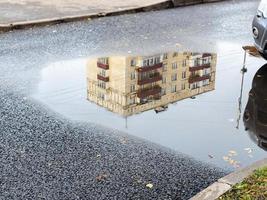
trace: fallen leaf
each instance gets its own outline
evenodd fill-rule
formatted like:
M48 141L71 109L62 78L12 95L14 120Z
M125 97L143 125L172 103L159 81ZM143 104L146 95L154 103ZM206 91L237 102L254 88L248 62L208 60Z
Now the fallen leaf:
M152 189L153 188L153 184L152 183L148 183L147 185L146 183L146 187Z
M125 144L129 143L128 142L127 138L121 138L120 141L120 143Z
M235 162L234 160L230 159L229 162L232 166Z
M230 150L228 156L236 156L237 154L237 152L233 150Z
M103 181L109 176L106 174L102 174L96 177L97 182L98 181Z
M229 153L233 154L237 154L236 151L232 150L230 150Z
M223 158L225 161L229 161L229 157L225 156L223 156Z

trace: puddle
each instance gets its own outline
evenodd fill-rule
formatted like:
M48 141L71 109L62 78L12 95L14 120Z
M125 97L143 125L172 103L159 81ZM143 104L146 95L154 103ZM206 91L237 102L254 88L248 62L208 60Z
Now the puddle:
M239 105L238 99L241 91L241 81L242 75L240 71L242 67L243 53L241 47L231 50L224 47L217 53L169 52L161 52L151 55L114 55L106 57L88 58L52 63L41 71L42 78L33 97L44 103L57 112L73 120L90 122L117 129L189 155L197 159L223 167L236 168L247 165L266 156L266 152L261 148L257 139L251 140L249 136L257 132L252 128L246 132L243 120L243 112L248 100L253 78L257 71L264 63L263 59L248 57L246 65L248 70L244 75L243 94Z

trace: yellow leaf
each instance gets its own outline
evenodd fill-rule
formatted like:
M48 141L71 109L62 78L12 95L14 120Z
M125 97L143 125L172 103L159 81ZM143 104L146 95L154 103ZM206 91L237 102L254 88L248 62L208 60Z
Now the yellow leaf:
M229 162L231 165L235 163L235 161L231 159L230 158Z
M229 161L229 157L225 156L223 156L223 158L225 161Z
M230 150L228 154L228 156L232 157L233 156L237 156L237 152L233 150Z

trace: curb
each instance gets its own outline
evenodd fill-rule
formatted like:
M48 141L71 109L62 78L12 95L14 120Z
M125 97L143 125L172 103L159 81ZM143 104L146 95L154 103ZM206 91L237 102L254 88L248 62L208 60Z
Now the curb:
M214 200L218 198L232 188L232 186L240 182L253 173L253 171L257 169L262 167L267 166L267 158L264 159L256 162L249 166L244 168L239 171L234 172L220 179L205 189L200 192L190 199L191 200Z
M160 10L171 8L188 6L192 5L208 3L212 3L217 2L224 1L226 0L163 0L163 2L150 5L117 11L113 11L104 13L92 13L90 14L66 16L62 17L49 18L38 20L33 20L8 24L0 24L0 33L3 32L7 32L16 29L21 29L30 28L36 26L43 26L71 22L94 19L102 17L110 16L114 16L126 14L145 12Z

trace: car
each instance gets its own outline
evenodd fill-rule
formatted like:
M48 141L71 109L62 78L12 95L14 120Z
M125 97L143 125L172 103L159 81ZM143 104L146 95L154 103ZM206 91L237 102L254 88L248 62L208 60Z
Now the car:
M255 43L254 41L255 46L261 55L266 59L267 59L267 0L262 0L259 5L257 12L253 20L252 27L252 31L254 39Z

